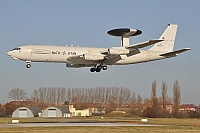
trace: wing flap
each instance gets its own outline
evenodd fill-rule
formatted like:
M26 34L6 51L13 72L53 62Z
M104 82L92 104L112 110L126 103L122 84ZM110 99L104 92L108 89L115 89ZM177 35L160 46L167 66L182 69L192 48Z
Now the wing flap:
M164 40L150 40L148 41L139 43L132 45L127 46L124 48L131 49L136 49L146 47L153 44L163 41Z
M189 50L191 50L191 48L186 48L179 50L175 51L162 54L159 56L170 57L177 56L179 54L183 52L185 52Z

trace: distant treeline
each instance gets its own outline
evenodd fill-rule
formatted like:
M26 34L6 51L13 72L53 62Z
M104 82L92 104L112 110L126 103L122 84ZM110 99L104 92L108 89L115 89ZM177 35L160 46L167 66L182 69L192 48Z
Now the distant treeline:
M121 87L106 87L86 88L56 88L54 87L50 88L46 88L42 87L33 91L31 98L34 102L38 103L39 102L43 102L55 104L59 104L65 101L67 101L72 104L75 103L93 103L108 104L111 102L116 104L120 106L120 105L127 104L132 104L136 102L136 94L132 91L129 89Z
M148 117L181 117L179 110L180 102L181 98L180 87L178 81L174 81L173 97L169 97L167 94L167 86L165 82L162 83L161 92L161 96L157 96L156 80L152 84L151 90L152 90L150 98L144 98L138 94L138 95L133 91L127 88L121 87L106 87L84 88L66 88L52 87L46 88L48 87L41 87L38 89L33 90L29 98L24 90L17 88L12 89L9 93L9 97L13 100L31 100L40 108L44 108L50 106L63 104L67 105L69 104L73 104L75 108L82 109L94 107L107 112L105 113L109 113L119 108L123 108L129 113L134 115L138 115ZM173 110L166 108L170 105Z

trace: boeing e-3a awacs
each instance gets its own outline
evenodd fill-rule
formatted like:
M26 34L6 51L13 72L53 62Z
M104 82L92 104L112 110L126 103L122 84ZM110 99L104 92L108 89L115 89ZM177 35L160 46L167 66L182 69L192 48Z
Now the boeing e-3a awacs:
M129 45L129 37L138 35L143 32L137 29L132 29L126 28L116 29L108 31L108 35L117 36L121 37L121 47L101 48L82 47L62 46L40 45L31 45L21 46L9 51L7 54L16 60L22 60L26 62L26 67L29 68L31 67L31 62L47 62L66 63L66 67L76 68L85 67L91 67L90 72L99 72L102 70L107 70L107 65L123 65L132 64L164 59L174 57L183 52L190 50L190 48L185 48L177 51L173 51L174 43L176 35L178 25L172 24L168 24L168 26L164 32L159 39L155 40L151 40L131 45ZM146 47L150 45L154 45L152 47L146 50L140 50L140 48Z

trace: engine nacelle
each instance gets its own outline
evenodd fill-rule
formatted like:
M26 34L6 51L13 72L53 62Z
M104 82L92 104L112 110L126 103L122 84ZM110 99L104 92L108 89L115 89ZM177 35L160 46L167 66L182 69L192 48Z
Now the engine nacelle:
M124 55L129 54L130 51L127 49L119 49L115 48L112 48L108 49L108 54L113 55Z
M86 67L86 65L84 64L76 64L70 63L66 63L66 67L73 68L77 68Z
M97 61L105 59L104 58L104 56L100 55L94 55L88 54L84 54L83 57L85 60Z

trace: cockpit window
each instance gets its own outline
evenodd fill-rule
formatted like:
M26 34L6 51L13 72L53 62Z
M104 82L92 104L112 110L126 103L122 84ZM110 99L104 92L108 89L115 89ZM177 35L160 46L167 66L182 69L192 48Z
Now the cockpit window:
M21 50L21 48L15 48L12 50Z

